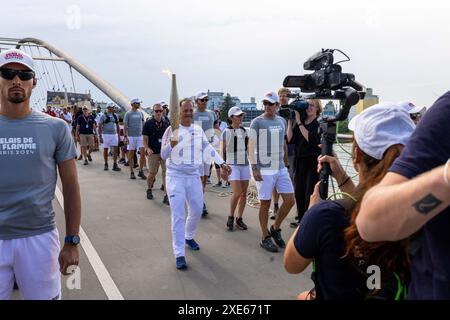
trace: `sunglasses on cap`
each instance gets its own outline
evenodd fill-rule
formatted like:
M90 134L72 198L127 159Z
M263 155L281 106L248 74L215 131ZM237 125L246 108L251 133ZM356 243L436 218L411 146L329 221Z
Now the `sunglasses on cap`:
M12 80L17 76L18 76L20 80L25 81L31 80L35 77L35 73L32 71L16 70L5 68L0 68L0 76L5 79L8 80Z
M277 103L272 103L266 100L264 102L263 100L263 105L266 106L273 106Z

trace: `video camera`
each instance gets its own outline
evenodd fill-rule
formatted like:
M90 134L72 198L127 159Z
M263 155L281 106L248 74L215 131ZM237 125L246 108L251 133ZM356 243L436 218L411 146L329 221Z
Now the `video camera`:
M320 123L321 133L322 155L332 155L332 146L336 139L336 122L345 120L348 116L351 106L357 104L360 99L364 99L365 95L365 87L357 82L356 83L354 74L342 72L342 68L339 63L351 60L345 53L337 49L323 49L311 57L304 63L304 69L314 71L313 73L302 75L287 76L283 82L283 86L287 88L300 88L301 92L306 93L313 93L307 97L311 99L339 100L342 106L336 115L321 118ZM280 108L280 115L288 119L291 118L294 111L299 111L303 122L306 117L306 110L308 107L308 102L299 94L289 96L296 99L287 106ZM326 199L328 194L328 178L331 173L331 169L328 163L325 163L320 174L320 194L322 199ZM341 53L348 59L334 63L334 50Z

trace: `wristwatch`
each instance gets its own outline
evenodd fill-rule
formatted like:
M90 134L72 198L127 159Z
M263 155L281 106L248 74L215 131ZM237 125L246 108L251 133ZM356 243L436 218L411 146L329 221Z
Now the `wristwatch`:
M252 171L259 170L260 170L260 166L257 164L252 164L251 167Z
M77 235L72 235L70 236L66 236L65 239L65 244L67 244L78 245L80 242L80 237Z

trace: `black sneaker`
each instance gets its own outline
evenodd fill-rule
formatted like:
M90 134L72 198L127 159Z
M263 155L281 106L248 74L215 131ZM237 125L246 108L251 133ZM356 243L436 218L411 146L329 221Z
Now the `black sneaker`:
M82 160L82 156L81 154L78 158L78 160Z
M125 163L125 159L123 158L122 157L119 161L120 164L124 164Z
M162 184L160 190L163 191L165 190L164 184Z
M92 163L92 159L91 155L88 154L87 157L90 163L91 161Z
M88 165L89 163L87 159L85 159L84 164L84 165Z
M139 164L135 163L133 166L133 168L138 168L139 166Z
M125 161L124 166L129 166L129 164L130 163L126 162Z
M170 205L169 199L167 194L166 196L165 194L163 201L164 204L169 205Z
M216 184L212 186L215 187L221 187L222 186L222 182L220 181Z
M118 163L114 163L113 165L113 169L111 170L116 171L121 171L121 168L116 164Z
M131 172L130 175L130 179L135 180L136 178L134 172Z
M204 202L202 214L202 218L204 218L208 215L208 211L207 211L205 203Z
M233 216L229 216L226 224L227 228L229 231L233 231L234 227L234 218Z
M274 240L277 245L281 248L285 248L286 245L284 240L282 238L281 233L281 229L275 230L272 225L270 229L270 234L271 236Z
M246 230L248 229L247 225L243 222L242 217L238 217L240 218L236 218L236 222L235 223L237 228L242 230Z
M104 167L104 171L108 171L109 170L108 165L109 164L105 164Z
M147 189L146 195L147 197L147 199L152 200L154 199L154 197L152 193L152 190L151 189Z
M143 171L139 171L138 173L138 177L139 177L144 180L144 179L148 179L147 178L144 173Z
M271 237L270 235L268 236L260 242L260 246L266 250L270 252L278 252L278 249L273 242Z

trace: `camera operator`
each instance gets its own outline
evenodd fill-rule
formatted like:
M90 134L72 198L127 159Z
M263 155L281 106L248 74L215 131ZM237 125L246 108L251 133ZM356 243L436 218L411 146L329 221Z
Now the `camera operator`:
M308 209L310 197L313 193L315 184L319 181L319 175L316 169L318 164L317 159L321 152L319 146L320 140L319 123L317 119L322 112L322 106L320 100L316 99L312 100L308 100L309 105L306 111L306 118L303 120L298 111L294 111L295 115L295 123L293 126L292 121L288 121L287 138L289 143L295 144L295 158L294 165L295 177L294 179L295 195L297 207L297 221L290 223L291 227L297 227L305 212Z

